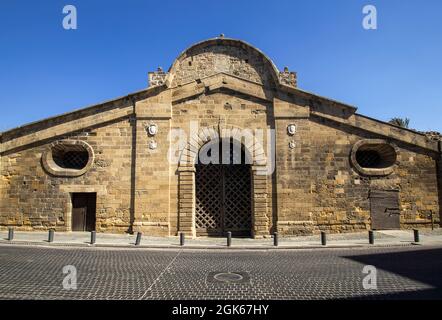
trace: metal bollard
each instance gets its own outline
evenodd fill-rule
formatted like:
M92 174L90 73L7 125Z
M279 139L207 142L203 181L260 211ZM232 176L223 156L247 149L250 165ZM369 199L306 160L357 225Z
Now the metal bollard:
M185 236L184 232L180 232L180 246L184 246L185 242Z
M368 231L369 237L369 244L374 244L374 232L371 230Z
M326 233L323 231L321 231L321 245L325 246L326 244Z
M142 236L142 234L143 233L139 232L138 231L135 244L136 246L140 245Z
M95 244L96 240L96 231L91 231L91 235L90 244Z
M433 213L431 210L431 227L433 231L434 229L434 220Z
M9 229L8 227L8 240L11 241L13 240L14 236L14 230L11 226Z
M274 246L278 246L279 244L278 232L274 232Z
M232 234L229 230L227 233L227 246L230 247L231 245L232 237L231 239L232 235Z
M416 243L420 242L419 234L419 230L417 229L415 229L413 230L414 234L414 242Z
M54 241L54 230L52 229L50 229L48 233L48 242L50 243Z

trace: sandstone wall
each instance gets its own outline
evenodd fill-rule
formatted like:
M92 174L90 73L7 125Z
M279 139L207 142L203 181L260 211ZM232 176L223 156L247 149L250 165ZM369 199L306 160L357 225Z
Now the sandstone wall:
M274 190L277 201L277 229L280 234L288 235L317 233L321 230L332 232L348 232L365 230L371 228L369 191L374 190L399 190L401 228L430 227L432 217L436 228L440 220L437 178L436 153L389 138L390 132L398 129L371 121L375 132L382 128L385 136L346 124L341 111L332 105L322 105L322 109L327 112L326 118L319 116L317 112L311 112L311 102L301 99L283 97L274 101L274 112L277 132L276 177ZM353 145L363 139L382 139L394 143L398 148L398 165L389 176L367 176L358 172L351 163L350 156ZM287 132L287 127L290 123L296 125L296 133L291 137ZM343 120L337 121L327 119L328 114L335 114ZM413 133L403 131L404 140L413 139ZM364 128L370 129L370 122L364 118Z
M0 225L4 227L9 225L17 226L19 230L44 230L51 228L61 231L70 230L71 198L71 192L97 192L97 231L116 232L126 232L130 226L131 166L132 130L129 120L125 118L79 134L67 135L54 139L50 139L43 144L29 146L14 152L4 154L1 159L2 163L1 173L2 181L0 212ZM53 141L65 138L83 140L92 146L95 152L95 162L91 170L79 177L57 177L49 175L43 168L41 162L42 155Z
M169 144L168 135L170 131L171 107L170 90L136 102L136 114L134 118L136 121L136 149L133 153L135 157L135 166L134 170L135 180L134 205L135 209L134 226L134 231L141 231L149 235L153 235L166 236L170 234L170 166L168 160ZM149 125L156 125L158 129L158 133L151 136L148 132Z
M427 153L421 149L396 142L399 149L399 165L390 176L382 177L363 176L355 170L350 161L350 154L353 144L362 139L383 138L357 129L314 117L305 125L302 120L296 122L301 129L299 135L300 144L294 156L286 165L292 167L291 175L283 176L279 184L290 186L286 190L278 190L279 194L278 201L280 209L279 219L293 220L292 224L286 225L279 223L280 231L286 234L316 232L323 230L334 232L346 232L370 229L370 213L369 190L387 190L395 189L400 191L401 228L430 227L432 214L437 226L439 219L439 202L438 198L435 154ZM311 213L311 225L303 221L308 219L307 213ZM284 166L279 165L279 173ZM304 209L295 209L302 205ZM290 211L297 212L290 216ZM296 224L299 219L304 222ZM298 192L293 188L299 188ZM287 191L291 196L286 195ZM300 213L303 218L299 218ZM288 214L284 215L285 210Z
M58 230L70 230L71 192L97 192L97 230L107 232L124 232L133 229L152 235L176 235L179 229L179 176L177 163L169 163L168 159L171 143L168 136L171 129L181 129L186 136L190 136L190 122L199 127L233 126L248 129L276 129L276 170L267 178L267 233L278 230L282 235L309 234L325 230L332 232L346 232L370 229L370 204L368 196L371 189L400 189L401 228L430 227L431 215L437 227L440 219L437 154L393 140L399 150L399 166L388 177L367 177L358 173L352 165L349 156L353 145L361 139L386 138L347 125L311 114L310 108L299 101L275 100L271 102L223 89L218 90L172 103L171 90L137 101L135 114L117 118L78 133L65 135L4 152L1 158L0 203L0 226L14 225L25 230L36 230L54 227ZM81 177L55 177L44 171L41 162L42 154L54 140L79 139L91 145L96 153L93 168ZM150 137L145 128L154 123L158 126L158 134ZM296 132L292 137L286 132L289 124L296 124ZM50 128L45 128L46 135L51 136ZM264 148L268 144L265 135ZM149 146L155 141L155 149Z
M174 78L172 82L172 86L182 85L198 79L213 75L222 72L248 80L269 86L271 82L271 76L268 63L256 51L244 46L224 46L210 45L212 46L196 47L187 52L186 55L177 61L173 69Z
M231 92L226 92L220 91L200 96L196 98L177 103L173 105L173 110L172 129L182 129L185 136L190 138L191 134L190 122L197 126L192 128L198 132L199 127L213 128L217 129L219 125L227 127L232 126L249 130L262 129L264 133L264 146L267 146L267 129L274 128L271 109L271 103L245 96L241 94L235 94ZM178 230L179 208L179 181L178 164L171 166L171 193L170 197L171 219L171 232L175 234ZM268 195L268 233L272 227L273 218L272 215L272 185L273 175L266 177L269 186Z

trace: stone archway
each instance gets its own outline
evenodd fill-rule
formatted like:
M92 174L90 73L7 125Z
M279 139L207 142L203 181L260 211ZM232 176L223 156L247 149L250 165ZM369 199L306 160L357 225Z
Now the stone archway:
M252 156L250 192L251 196L251 214L252 222L251 233L252 237L260 237L269 234L268 221L267 160L262 144L257 140L251 131L230 125L221 125L208 128L202 128L198 133L193 135L184 149L181 154L178 170L179 174L179 214L178 221L179 231L196 238L196 224L195 226L196 202L195 163L198 157L198 152L202 146L211 141L222 139L231 139L244 146L247 153Z

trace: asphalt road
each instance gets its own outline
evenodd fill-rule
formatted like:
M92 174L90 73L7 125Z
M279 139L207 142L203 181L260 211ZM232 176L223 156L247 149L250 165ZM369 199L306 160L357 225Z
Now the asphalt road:
M341 249L287 250L258 250L254 251L232 250L178 250L81 248L10 245L0 245L0 299L215 299L421 299L442 299L442 247L418 247ZM362 272L365 265L376 266L376 279L377 289L364 289L363 280L367 275ZM72 289L73 267L64 274L63 269L66 265L74 266L76 271L76 289ZM63 287L63 283L70 285L70 290Z

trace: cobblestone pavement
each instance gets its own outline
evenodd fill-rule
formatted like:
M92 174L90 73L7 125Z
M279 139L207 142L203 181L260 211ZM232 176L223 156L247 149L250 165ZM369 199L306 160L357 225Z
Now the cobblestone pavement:
M363 248L358 249L274 250L184 250L81 248L0 245L0 299L332 299L336 298L365 299L375 299L442 298L442 247ZM61 271L64 265L74 265L78 271L77 290L64 290L62 284L65 274ZM377 266L377 289L365 290L361 284L365 275L362 270L365 265ZM229 278L243 278L236 282L221 282L212 277L218 273L239 273Z

